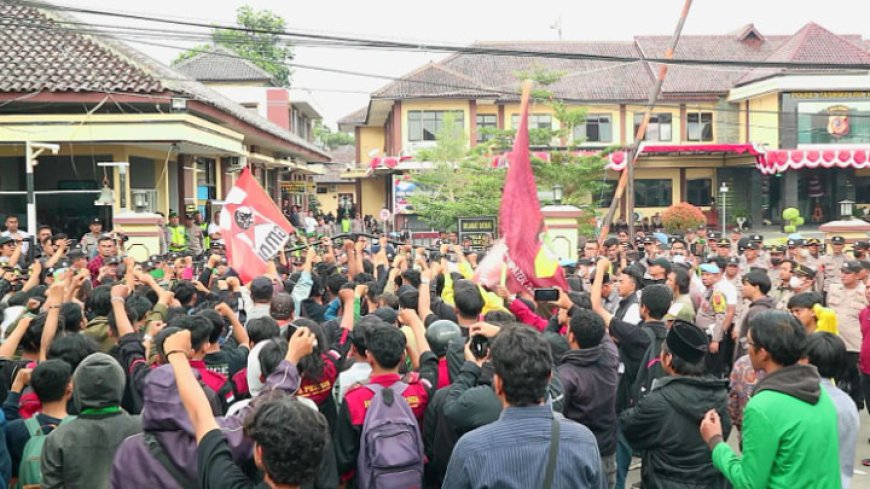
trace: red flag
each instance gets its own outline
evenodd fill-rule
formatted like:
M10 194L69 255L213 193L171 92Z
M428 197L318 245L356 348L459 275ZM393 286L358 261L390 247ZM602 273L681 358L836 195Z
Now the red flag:
M241 173L235 185L228 193L220 215L220 226L229 265L237 272L244 283L266 273L268 263L286 244L295 231L275 203L246 168Z
M537 196L537 189L529 157L528 104L530 85L524 83L520 119L507 173L499 215L499 223L506 247L505 260L507 267L507 280L506 285L511 292L529 291L534 288L559 286L564 290L568 290L567 281L558 261L545 244L546 231Z

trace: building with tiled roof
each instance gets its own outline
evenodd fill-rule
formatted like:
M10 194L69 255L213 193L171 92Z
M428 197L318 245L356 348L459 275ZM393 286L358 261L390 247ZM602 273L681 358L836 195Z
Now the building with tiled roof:
M722 210L710 204L727 200L726 219L730 223L735 215L751 218L751 222L777 221L784 207L798 207L806 217L820 222L837 215L836 202L848 197L870 206L870 142L870 78L866 71L789 69L715 64L730 61L870 65L869 43L859 35L833 33L812 22L793 34L763 33L752 23L721 34L682 35L674 53L674 59L711 61L703 65L670 65L636 166L635 199L639 216L647 218L677 202L688 201L703 208L715 222ZM559 75L545 88L570 107L587 109L586 123L572 129L567 143L585 150L631 146L660 66L642 59L663 57L671 37L639 35L625 42L570 41L548 42L475 42L473 52L462 52L422 66L373 92L367 107L346 116L340 123L342 129L355 131L360 174L374 181L372 188L386 188L384 197L363 208L363 213L374 213L381 200L392 203L392 178L427 165L413 158L419 149L433 146L440 125L448 113L464 128L472 146L487 143L486 128L510 130L518 123L520 74L539 71ZM560 129L561 123L550 106L539 101L530 108L530 127ZM611 156L605 178L615 184L626 160ZM399 216L395 226L427 227L413 216ZM566 58L563 53L586 54L620 58L616 60ZM730 195L721 200L718 189L726 182ZM502 55L491 51L500 49L515 53ZM530 55L537 51L561 56ZM808 189L824 189L821 197Z
M294 174L313 175L307 163L329 161L328 152L291 132L288 126L252 112L231 99L111 37L99 35L78 20L57 12L17 4L0 2L0 105L0 157L5 165L0 199L9 213L17 214L33 230L37 223L27 222L22 189L26 141L59 145L58 155L41 154L35 172L36 220L75 237L87 232L87 221L96 215L109 220L122 209L164 212L196 209L208 213L217 208L241 167L248 164L275 199L281 199L280 181ZM108 183L115 196L115 204L107 209L92 206L103 185ZM112 168L97 167L97 162L128 162L125 178Z
M213 46L194 55L189 58L174 64L173 68L201 82L259 82L265 84L278 85L273 76L252 62L242 57L230 50L221 46Z

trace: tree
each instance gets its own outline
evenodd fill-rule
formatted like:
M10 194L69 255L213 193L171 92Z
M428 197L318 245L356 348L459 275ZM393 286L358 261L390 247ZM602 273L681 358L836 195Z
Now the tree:
M321 121L316 121L314 127L314 134L318 141L326 147L331 150L335 149L341 146L349 145L353 145L355 141L354 135L342 132L333 132L332 129L325 125L323 125Z
M415 212L435 229L448 230L456 227L457 217L498 215L506 170L494 168L490 164L494 155L500 155L511 148L516 131L487 128L482 133L492 137L469 151L465 129L456 124L451 116L447 114L436 136L435 148L419 150L417 160L434 162L434 169L413 174L413 179L421 189L409 197ZM549 163L532 157L532 164L538 187L546 190L559 183L563 189L563 203L576 206L585 212L579 223L581 233L592 235L595 229L593 222L598 195L605 189L604 174L605 158L599 155L578 155L569 147L565 150L551 150ZM585 122L585 109L568 107L541 87L556 82L563 75L540 71L536 74L520 73L519 77L536 79L539 87L534 94L537 103L550 105L555 118L560 122L560 129L530 129L530 143L534 146L550 146L555 139L564 142L575 126Z
M222 46L247 59L270 74L283 86L289 86L292 72L287 63L293 59L293 49L291 44L275 33L286 30L286 21L281 17L268 9L256 10L247 5L237 8L236 26L246 29L246 31L216 28L212 32L212 43L216 46ZM204 52L213 51L210 45L200 45L180 54L172 64L176 64Z

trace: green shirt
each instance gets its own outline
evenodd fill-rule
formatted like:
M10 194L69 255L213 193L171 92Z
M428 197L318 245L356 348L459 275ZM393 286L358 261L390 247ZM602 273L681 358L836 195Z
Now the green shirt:
M814 405L778 391L766 390L759 392L751 398L744 411L743 430L743 455L739 457L728 444L721 442L712 451L713 464L729 479L735 489L764 488L781 489L839 489L841 485L839 459L837 414L832 401L823 388L819 401Z

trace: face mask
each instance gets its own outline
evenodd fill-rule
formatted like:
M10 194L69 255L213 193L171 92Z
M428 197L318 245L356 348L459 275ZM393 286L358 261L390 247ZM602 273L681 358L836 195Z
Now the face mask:
M792 277L789 281L789 287L792 289L796 289L800 288L803 284L803 279L798 277Z
M771 264L774 266L778 266L784 261L780 258L771 258Z
M673 258L673 262L676 263L685 263L686 260L684 255L674 255Z
M801 249L803 250L800 250L800 256L805 258L810 256L810 254L809 250L805 249Z

